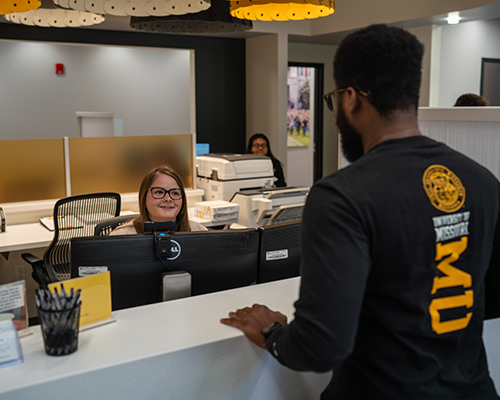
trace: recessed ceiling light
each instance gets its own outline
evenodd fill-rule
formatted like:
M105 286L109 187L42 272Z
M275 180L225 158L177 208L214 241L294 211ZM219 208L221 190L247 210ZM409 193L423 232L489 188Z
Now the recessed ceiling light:
M448 16L446 19L449 25L450 24L458 24L460 20L459 12L450 12L449 14L448 12Z

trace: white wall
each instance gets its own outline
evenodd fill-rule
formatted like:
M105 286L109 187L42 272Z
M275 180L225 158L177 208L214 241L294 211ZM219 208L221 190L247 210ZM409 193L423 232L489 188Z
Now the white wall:
M441 30L441 48L439 86L439 107L452 107L457 98L464 93L472 93L479 94L480 90L481 70L481 58L500 58L500 19L476 21L443 26Z
M146 135L191 133L190 120L190 50L66 44L32 42L0 41L0 75L3 79L0 100L0 139L59 138L65 136L74 137L79 135L75 112L114 112L123 114L123 135ZM66 71L64 75L55 75L55 63L64 63Z
M246 39L246 107L247 141L254 133L263 133L268 137L273 154L285 165L284 170L286 175L287 155L287 68L287 45L288 37L286 33L278 33Z
M422 61L422 78L420 90L419 102L419 106L429 106L430 96L431 72L432 41L434 30L432 25L413 28L409 28L408 31L417 37L420 42L424 45L424 53Z

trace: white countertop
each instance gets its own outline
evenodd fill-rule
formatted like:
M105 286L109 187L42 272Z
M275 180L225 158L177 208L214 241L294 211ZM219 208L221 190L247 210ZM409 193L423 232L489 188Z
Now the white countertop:
M43 226L40 222L16 225L7 225L6 232L0 233L0 252L5 252L21 250L27 250L37 248L47 247L51 241L54 235L54 232L49 230Z
M6 232L0 233L0 253L14 251L23 251L38 248L44 248L48 246L53 238L54 232L49 230L41 224L38 220L41 216L50 216L56 199L48 201L16 203L2 204L7 215L7 221ZM30 217L31 221L29 223L13 224L9 223L13 218L8 218L16 214L28 214L35 209L34 214ZM199 189L186 189L186 194L189 200L193 202L198 201L204 193ZM129 194L122 194L122 205L134 205L133 202L137 203L137 193L131 193ZM226 223L213 223L209 221L194 217L194 213L191 209L190 214L190 219L194 220L207 226L214 226ZM131 208L135 210L139 207ZM126 212L130 212L127 207ZM236 221L228 221L230 223Z
M219 319L230 311L259 302L286 314L289 318L293 318L293 304L298 295L300 277L275 282L114 312L113 317L117 322L80 333L78 352L61 358L45 355L39 326L32 327L34 334L21 340L24 357L24 363L0 369L0 400L55 398L63 394L72 399L127 399L224 400L244 399L253 400L293 400L317 398L330 379L331 374L298 373L282 366L267 353L249 342L238 329L220 324ZM500 388L500 348L498 341L500 319L485 322L484 339L492 378Z
M460 121L483 122L487 121L490 122L500 122L500 107L419 107L418 112L418 120L443 121Z
M314 394L319 394L329 378L329 374L305 374L292 371L279 365L271 356L248 341L239 330L220 324L219 319L226 316L229 311L259 302L281 311L289 317L293 317L293 303L298 296L300 277L276 282L118 311L112 314L117 322L80 333L78 351L70 355L61 357L52 357L45 354L39 326L31 327L35 334L21 339L24 358L24 363L0 369L0 399L23 399L35 394L39 399L68 390L75 391L71 398L104 398L105 393L115 393L114 398L155 398L166 386L171 395L167 398L209 398L218 399L255 398L259 391L244 389L249 382L257 378L251 371L270 368L268 380L275 374L294 383L289 385L292 390L298 384L301 389L297 392L301 397L308 386L304 383L310 379L314 382L321 381L321 385L314 384ZM235 387L247 393L233 398ZM124 374L130 374L135 378L131 381L122 378ZM284 399L291 395L287 390L278 389L283 393ZM187 379L192 381L191 386L182 384ZM158 371L158 362L166 375ZM237 374L233 380L231 374Z
M0 233L0 253L14 251L23 251L38 248L44 248L48 246L52 240L54 235L54 232L48 229L39 222L34 222L34 223L11 225L7 225L6 232ZM190 208L190 214L189 219L200 223L208 227L213 226L223 225L227 223L231 223L238 220L233 220L226 222L216 222L214 223L194 216L194 212Z

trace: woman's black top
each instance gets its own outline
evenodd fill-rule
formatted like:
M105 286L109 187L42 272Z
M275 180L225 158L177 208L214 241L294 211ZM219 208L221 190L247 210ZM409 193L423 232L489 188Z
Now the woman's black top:
M271 157L272 162L274 171L274 176L278 179L275 183L276 187L286 187L286 183L285 181L283 169L281 163L278 159Z

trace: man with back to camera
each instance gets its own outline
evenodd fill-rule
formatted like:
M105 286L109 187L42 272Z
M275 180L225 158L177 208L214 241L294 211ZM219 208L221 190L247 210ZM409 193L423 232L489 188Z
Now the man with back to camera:
M268 350L283 364L295 370L323 372L333 370L332 378L321 399L482 399L499 399L489 374L482 338L483 319L500 317L500 230L497 226L500 198L499 183L490 172L465 156L421 134L418 127L417 114L423 47L414 36L399 28L375 25L349 35L340 45L334 59L334 91L324 96L339 126L344 155L352 164L316 184L309 194L303 217L302 248L302 281L294 319L287 327L285 316L259 304L232 312L220 322L240 328L253 343Z

